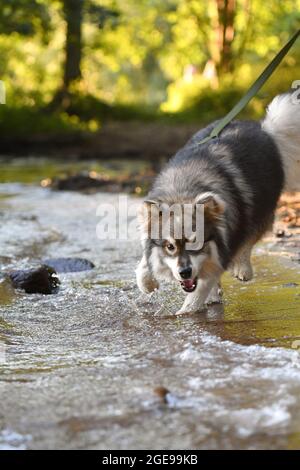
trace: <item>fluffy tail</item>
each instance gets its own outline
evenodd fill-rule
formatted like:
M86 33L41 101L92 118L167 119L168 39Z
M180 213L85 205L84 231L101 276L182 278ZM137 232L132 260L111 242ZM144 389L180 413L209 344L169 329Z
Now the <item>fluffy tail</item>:
M262 128L273 137L278 147L280 152L285 173L285 190L290 191L300 191L300 100L296 98L294 94L285 94L276 96L267 108L266 116L262 123Z

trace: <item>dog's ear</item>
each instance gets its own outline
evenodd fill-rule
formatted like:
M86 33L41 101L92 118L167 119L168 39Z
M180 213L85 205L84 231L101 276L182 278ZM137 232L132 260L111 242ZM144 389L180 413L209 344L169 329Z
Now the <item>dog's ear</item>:
M224 213L226 206L226 204L220 196L214 193L210 192L200 193L195 199L194 202L195 206L197 204L203 204L204 206L204 214L208 217L212 219L217 219Z
M150 199L148 200L144 200L143 203L147 205L151 205L156 204L156 205L160 203L159 202L158 200Z
M145 200L143 203L142 209L147 219L148 218L152 215L153 216L159 215L158 214L161 209L160 204L160 203L158 200Z
M148 199L150 200L144 200L143 203L144 207L148 209L151 209L151 207L157 206L159 205L159 201L157 200L152 200Z
M141 231L144 236L149 237L151 230L151 226L159 221L160 211L161 211L160 204L159 200L145 200L142 205L138 214L138 218L139 224Z

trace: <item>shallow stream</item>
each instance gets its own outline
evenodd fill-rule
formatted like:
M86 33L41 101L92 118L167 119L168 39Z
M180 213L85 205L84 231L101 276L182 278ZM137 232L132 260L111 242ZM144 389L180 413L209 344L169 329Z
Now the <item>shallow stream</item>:
M33 449L53 448L68 449L111 449L144 448L163 449L300 448L300 268L275 254L271 242L260 244L256 249L254 263L256 273L254 281L244 284L224 275L224 304L210 306L204 313L179 318L172 315L182 300L183 294L177 286L166 286L149 298L140 295L135 285L134 271L141 249L136 241L98 240L96 236L97 208L101 203L117 205L119 195L99 193L90 195L73 192L55 191L35 185L20 162L16 166L27 179L14 175L11 165L6 171L4 162L1 167L6 176L0 185L0 260L2 273L21 268L51 257L82 257L91 260L97 266L94 270L77 273L60 274L61 288L57 294L47 296L14 291L5 279L0 280L0 448ZM34 181L49 176L42 166L31 161L32 168L37 168ZM154 390L163 386L170 391L165 402ZM130 198L130 204L136 203L136 198Z

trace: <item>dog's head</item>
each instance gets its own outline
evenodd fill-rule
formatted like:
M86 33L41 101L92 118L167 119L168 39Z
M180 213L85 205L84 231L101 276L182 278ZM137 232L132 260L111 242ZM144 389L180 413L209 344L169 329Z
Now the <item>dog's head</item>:
M154 276L159 279L178 280L185 292L194 292L199 276L219 269L218 250L214 239L217 229L222 223L222 218L225 208L225 203L220 197L210 192L198 195L193 201L170 204L155 199L145 201L140 216L140 225L142 232L142 238L147 248L147 258Z

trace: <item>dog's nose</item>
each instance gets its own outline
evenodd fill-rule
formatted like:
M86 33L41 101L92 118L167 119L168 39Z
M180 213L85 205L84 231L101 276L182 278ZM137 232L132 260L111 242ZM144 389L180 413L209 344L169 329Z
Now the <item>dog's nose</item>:
M192 274L192 269L191 267L187 267L185 268L181 268L179 271L180 276L184 279L188 279L191 278Z

